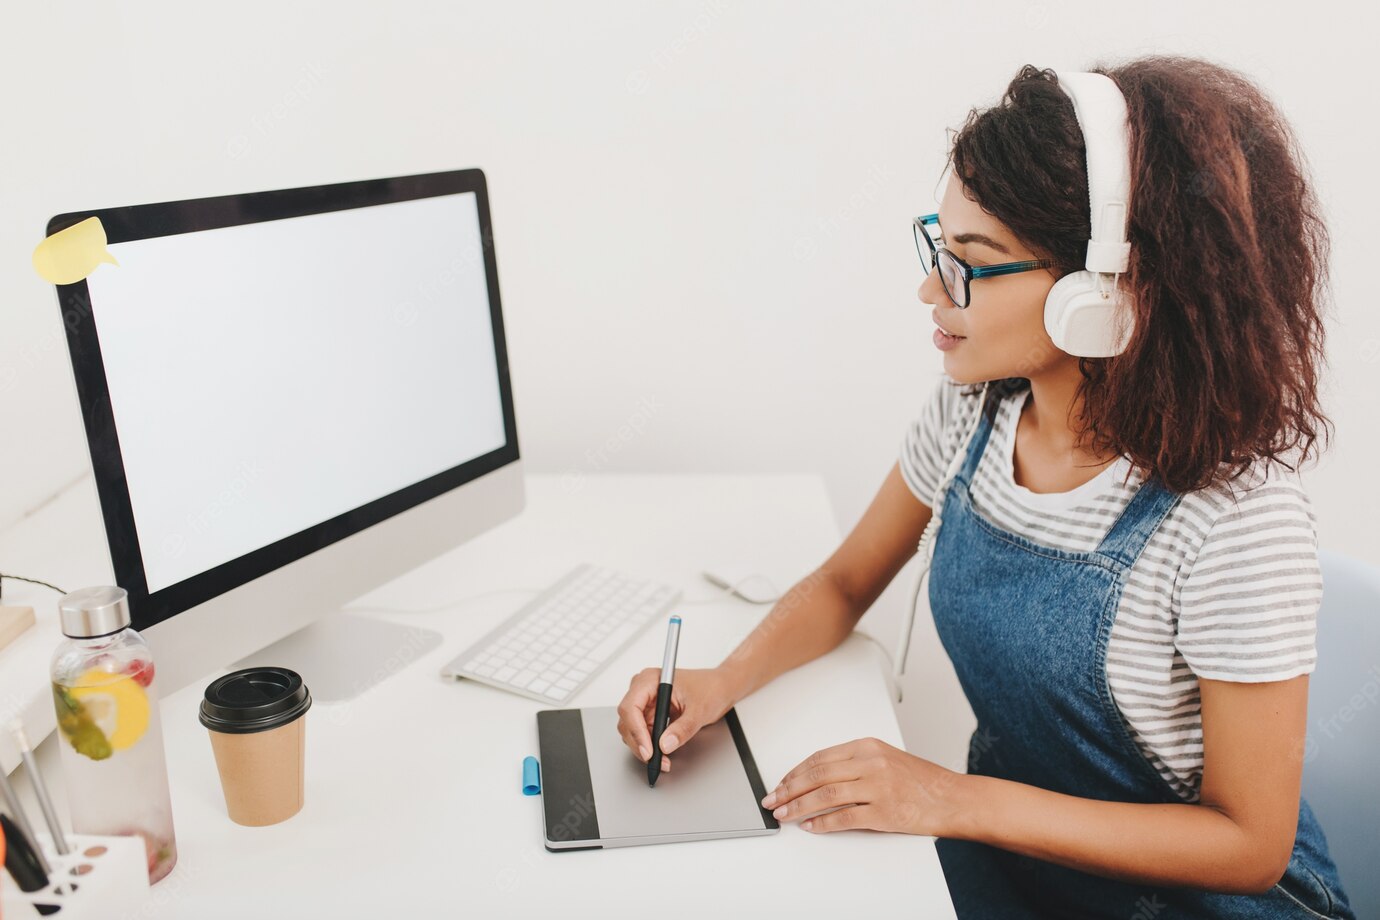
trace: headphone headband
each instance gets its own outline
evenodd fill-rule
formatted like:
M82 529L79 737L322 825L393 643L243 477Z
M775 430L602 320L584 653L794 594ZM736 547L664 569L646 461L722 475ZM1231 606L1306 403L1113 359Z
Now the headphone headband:
M1130 154L1129 122L1125 98L1113 80L1104 74L1089 72L1056 72L1058 84L1072 100L1077 120L1085 142L1088 178L1091 231L1085 266L1088 271L1115 274L1125 272L1129 267L1130 245L1127 239L1127 224L1129 216Z

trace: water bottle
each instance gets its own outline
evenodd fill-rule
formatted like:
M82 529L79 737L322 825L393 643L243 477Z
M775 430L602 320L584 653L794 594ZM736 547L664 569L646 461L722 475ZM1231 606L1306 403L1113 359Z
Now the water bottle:
M126 590L116 587L93 587L67 593L59 603L61 629L66 638L57 648L51 662L52 691L57 714L58 738L73 829L80 834L140 836L145 844L151 885L169 874L177 860L153 658L143 638L131 627Z

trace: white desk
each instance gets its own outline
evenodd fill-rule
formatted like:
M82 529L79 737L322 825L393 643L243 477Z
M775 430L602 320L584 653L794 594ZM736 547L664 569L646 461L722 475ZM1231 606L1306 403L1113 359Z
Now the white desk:
M861 832L814 836L792 824L767 837L553 854L542 847L540 799L520 794L521 759L536 752L535 703L470 682L445 682L437 669L531 595L509 594L471 600L443 613L379 615L441 631L443 647L417 658L405 644L397 650L398 671L352 702L315 705L308 717L305 809L290 821L268 828L241 828L227 819L209 742L195 714L206 680L171 695L162 706L180 856L174 872L154 889L148 917L557 917L864 916L876 911L948 918L954 914L931 838ZM708 559L743 559L765 572L798 579L821 561L839 540L822 482L816 476L530 476L528 509L518 518L360 599L357 606L421 609L494 589L543 586L582 560L683 586L688 601L715 594L697 573ZM833 653L783 677L737 706L767 786L817 748L872 734L899 747L901 739L874 648L856 636ZM716 665L768 610L723 599L683 608L682 667ZM577 706L615 704L636 669L658 663L664 634L651 627L569 704ZM39 753L57 777L53 739Z

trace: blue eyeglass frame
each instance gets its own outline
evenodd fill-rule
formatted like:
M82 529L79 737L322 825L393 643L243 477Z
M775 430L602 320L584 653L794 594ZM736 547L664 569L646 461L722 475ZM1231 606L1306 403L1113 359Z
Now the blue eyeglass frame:
M961 301L950 289L942 271L940 274L941 283L956 308L965 309L971 301L970 285L972 280L1019 273L1040 269L1055 267L1056 262L1046 259L1021 261L984 266L971 266L946 247L935 243L928 230L929 225L938 225L939 219L937 212L913 218L913 229L917 250L927 274L938 267L940 249L959 266L963 285ZM926 263L926 253L921 247L922 237L929 250L929 259Z

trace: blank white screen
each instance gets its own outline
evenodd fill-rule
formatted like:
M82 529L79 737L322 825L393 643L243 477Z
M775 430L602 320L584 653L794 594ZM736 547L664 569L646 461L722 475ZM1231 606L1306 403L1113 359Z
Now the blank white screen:
M87 279L149 591L156 591L505 445L505 434L476 195L465 193L110 245L119 266L103 265Z

